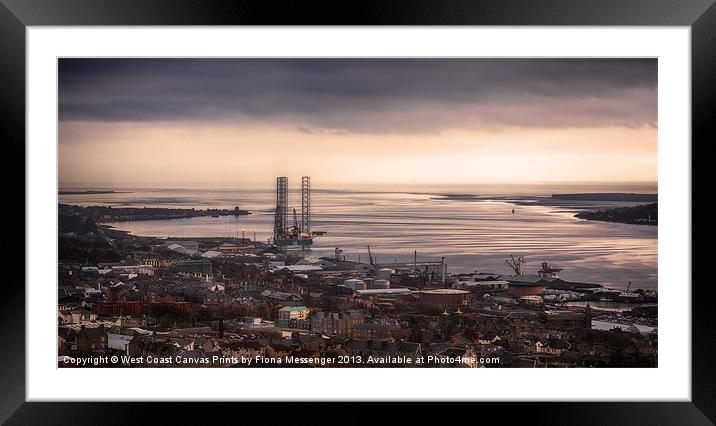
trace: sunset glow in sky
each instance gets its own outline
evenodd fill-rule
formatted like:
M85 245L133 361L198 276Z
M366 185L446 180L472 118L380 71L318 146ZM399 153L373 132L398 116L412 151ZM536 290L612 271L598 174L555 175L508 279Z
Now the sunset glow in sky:
M657 181L657 60L646 59L61 59L59 65L59 184L210 183L267 183L279 175L311 175L315 181L341 183L494 183L568 181Z

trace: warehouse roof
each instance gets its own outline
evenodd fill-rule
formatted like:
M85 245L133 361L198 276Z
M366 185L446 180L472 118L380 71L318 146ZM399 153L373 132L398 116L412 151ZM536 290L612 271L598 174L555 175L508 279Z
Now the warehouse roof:
M388 288L386 289L373 289L355 290L360 295L364 295L385 294L410 294L412 291L406 288Z
M319 271L323 269L321 266L315 265L289 265L287 266L281 266L277 268L280 269L286 269L292 272L300 272Z
M282 308L281 307L280 311L288 312L299 311L304 311L309 309L305 306L287 306Z
M419 293L426 294L438 295L457 294L469 294L469 292L464 290L454 289L444 288L440 288L438 289L423 290Z

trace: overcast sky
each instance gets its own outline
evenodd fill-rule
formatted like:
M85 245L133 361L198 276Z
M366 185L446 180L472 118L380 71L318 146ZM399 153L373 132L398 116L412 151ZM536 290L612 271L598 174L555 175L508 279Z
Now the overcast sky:
M468 183L550 181L656 181L657 137L657 61L653 59L59 59L60 183L94 183L271 182L274 176L312 174L317 182L383 182Z

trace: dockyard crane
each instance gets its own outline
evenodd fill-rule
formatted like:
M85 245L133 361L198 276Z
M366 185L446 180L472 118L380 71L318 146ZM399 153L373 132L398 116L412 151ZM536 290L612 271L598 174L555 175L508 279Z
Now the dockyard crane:
M522 275L522 267L525 261L524 257L522 256L518 257L517 261L512 254L511 258L512 262L508 261L510 260L505 260L505 261L513 270L516 276L517 275Z
M297 236L299 232L299 229L297 217L297 213L295 208L293 208L293 212L294 228L293 226L294 232Z
M370 265L374 265L375 264L370 249L370 245L367 245L368 252L369 256L369 263Z

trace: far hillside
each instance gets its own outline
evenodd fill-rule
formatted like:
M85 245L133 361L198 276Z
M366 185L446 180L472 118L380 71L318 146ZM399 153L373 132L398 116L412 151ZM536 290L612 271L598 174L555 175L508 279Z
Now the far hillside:
M657 202L658 198L658 194L619 193L575 193L573 194L552 194L552 198L561 200L584 201L606 201L629 202Z

